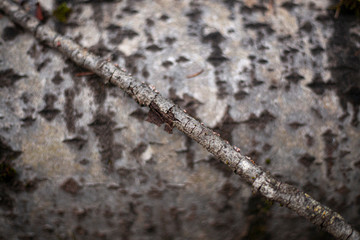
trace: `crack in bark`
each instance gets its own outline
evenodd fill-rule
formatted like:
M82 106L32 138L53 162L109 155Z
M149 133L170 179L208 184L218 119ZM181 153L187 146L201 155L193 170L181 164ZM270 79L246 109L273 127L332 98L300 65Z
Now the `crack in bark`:
M201 132L196 136L198 137L202 134L205 128L202 126L201 127Z
M36 36L37 34L38 29L42 24L43 23L38 23L36 27L35 28L33 35Z
M253 185L253 186L255 190L255 186L254 185L257 184L258 179L260 182L261 177L266 173L264 172L261 173L261 174L254 179ZM256 189L256 192L259 192L262 187L264 183L260 183L262 184Z
M195 126L191 129L190 134L192 134L193 130L197 127Z
M222 150L224 146L222 145L220 149L220 151L219 149L216 153L218 156L218 153Z
M169 111L172 115L175 115L171 112L173 108L176 106L174 103L166 112L166 114L169 114ZM173 116L174 117L174 116ZM175 118L174 119L175 119Z
M187 125L191 120L190 118L186 123L184 127L186 129L187 129Z

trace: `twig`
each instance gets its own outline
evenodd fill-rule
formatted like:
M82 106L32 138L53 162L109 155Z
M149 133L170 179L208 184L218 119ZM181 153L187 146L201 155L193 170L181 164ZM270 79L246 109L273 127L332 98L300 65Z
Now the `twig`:
M193 78L199 75L204 72L204 69L201 69L200 71L194 74L186 76L188 77L186 78Z
M87 76L93 75L96 73L90 72L80 72L75 74L76 77Z
M176 127L181 131L199 143L244 179L248 183L252 186L255 192L258 192L269 200L276 201L294 211L325 231L330 233L337 238L351 240L360 239L359 233L350 226L339 214L327 207L319 203L307 194L288 184L279 181L252 162L250 158L244 156L226 141L216 134L210 129L187 114L171 101L164 98L155 90L146 84L135 79L123 70L112 63L91 53L72 40L57 33L47 26L40 23L36 18L29 15L17 5L7 0L0 0L0 8L15 22L30 32L40 41L52 47L57 49L77 64L95 73L101 77L105 83L111 82L125 91L142 106L147 106L151 108L169 128Z

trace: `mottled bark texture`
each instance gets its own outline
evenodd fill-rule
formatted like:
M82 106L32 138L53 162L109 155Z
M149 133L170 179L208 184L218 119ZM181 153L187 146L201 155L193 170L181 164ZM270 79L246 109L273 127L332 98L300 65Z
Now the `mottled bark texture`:
M164 98L152 87L135 79L125 71L110 62L91 53L70 39L60 35L47 26L40 23L36 18L29 15L17 5L7 0L0 0L0 8L15 22L32 33L38 40L52 47L57 49L77 64L92 71L101 77L105 83L111 82L125 91L142 106L148 106L150 109L148 120L158 125L165 124L165 130L169 132L175 127L199 143L239 175L247 182L252 185L254 191L260 193L269 200L276 201L289 208L339 239L360 239L359 233L352 228L338 213L322 205L307 194L290 185L281 182L276 179L256 165L250 158L242 155L237 147L233 147L226 141L222 139L219 135L196 120L172 102Z

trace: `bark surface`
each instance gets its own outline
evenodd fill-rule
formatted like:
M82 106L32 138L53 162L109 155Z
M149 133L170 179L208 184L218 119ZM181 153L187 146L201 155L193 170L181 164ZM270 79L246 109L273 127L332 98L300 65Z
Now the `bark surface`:
M137 80L124 70L105 58L97 56L70 39L56 32L27 13L17 5L9 1L1 0L0 7L12 20L34 35L39 41L59 51L78 65L95 73L102 78L104 84L113 84L119 87L135 100L141 106L145 106L151 108L146 120L159 126L164 125L165 130L170 133L176 128L201 145L230 168L244 180L253 187L253 191L258 192L269 200L278 202L304 217L317 226L339 239L359 239L360 235L338 213L323 205L304 192L299 190L293 186L280 181L254 163L252 159L243 155L238 148L222 138L215 132L188 114L173 102L165 98L149 84ZM66 192L78 192L77 182L69 181L63 184ZM96 125L97 123L95 119L91 124ZM193 73L190 78L197 75Z

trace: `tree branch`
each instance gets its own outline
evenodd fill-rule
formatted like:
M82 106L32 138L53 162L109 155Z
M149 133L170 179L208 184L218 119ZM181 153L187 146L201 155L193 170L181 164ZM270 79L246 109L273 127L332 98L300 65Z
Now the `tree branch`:
M127 93L142 106L148 106L160 120L157 124L165 123L168 131L175 127L196 141L219 159L252 186L255 192L258 192L268 199L276 201L292 210L307 219L315 225L328 232L339 239L353 240L360 239L360 234L348 224L345 221L339 214L327 207L322 205L307 194L288 184L279 181L258 166L249 158L241 154L237 148L230 145L227 141L222 139L214 132L187 114L171 101L164 98L150 86L135 79L124 71L113 64L91 53L72 40L57 33L47 26L40 23L36 18L29 15L18 5L8 0L0 0L0 8L15 22L30 32L40 41L58 50L77 64L92 71L101 77L105 83L111 82L119 87Z

